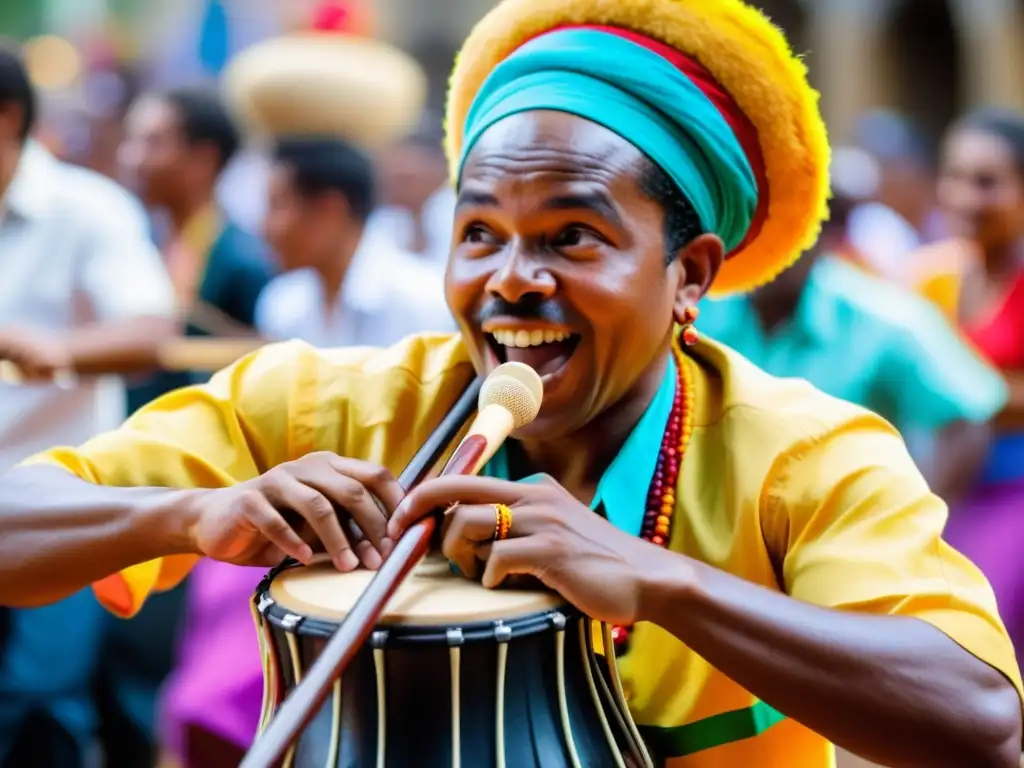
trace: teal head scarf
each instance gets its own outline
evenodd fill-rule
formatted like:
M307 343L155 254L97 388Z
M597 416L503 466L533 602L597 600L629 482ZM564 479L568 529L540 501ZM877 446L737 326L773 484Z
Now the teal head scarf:
M670 176L693 206L705 231L720 235L728 253L743 242L757 210L758 194L756 176L732 128L714 105L686 75L666 59L632 41L595 29L565 29L550 32L521 46L493 70L476 95L464 125L460 172L475 143L486 130L506 117L526 111L551 110L577 115L611 130L637 147Z

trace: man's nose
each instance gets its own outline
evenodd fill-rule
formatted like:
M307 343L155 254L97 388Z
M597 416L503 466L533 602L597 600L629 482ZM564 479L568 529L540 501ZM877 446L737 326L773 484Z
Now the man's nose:
M519 303L528 296L544 299L551 298L557 290L557 281L542 260L528 253L519 244L513 244L508 251L508 256L498 270L493 273L487 282L486 289L489 294L496 296L512 304Z

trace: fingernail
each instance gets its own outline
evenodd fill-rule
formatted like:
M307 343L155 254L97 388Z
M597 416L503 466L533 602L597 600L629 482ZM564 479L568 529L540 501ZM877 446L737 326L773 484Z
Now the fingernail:
M335 564L338 569L344 572L352 571L359 566L359 559L352 550L347 550L335 559Z
M305 565L309 564L313 558L313 552L311 548L307 545L306 545L298 550L299 561Z
M375 550L370 549L367 553L364 554L364 566L370 570L378 570L384 562L380 554Z
M386 559L391 553L394 548L394 540L389 537L386 537L381 540L381 548L380 553L382 557Z

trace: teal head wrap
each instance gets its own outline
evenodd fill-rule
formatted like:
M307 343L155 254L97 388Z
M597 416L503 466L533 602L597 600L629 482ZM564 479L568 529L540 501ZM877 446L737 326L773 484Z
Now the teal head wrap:
M459 171L481 134L502 119L525 111L550 110L569 113L602 125L636 146L670 176L694 207L704 230L721 236L729 253L743 241L757 210L758 192L756 176L731 126L708 98L686 75L665 58L629 40L597 30L568 28L551 32L524 44L495 68L480 88L465 121Z

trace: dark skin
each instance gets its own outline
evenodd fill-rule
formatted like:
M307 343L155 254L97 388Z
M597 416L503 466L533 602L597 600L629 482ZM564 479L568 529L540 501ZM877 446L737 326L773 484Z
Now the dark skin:
M950 423L937 434L933 453L922 467L922 471L935 493L950 503L962 498L972 487L990 444L992 428L989 423L974 423L960 420ZM773 281L752 294L751 301L765 331L769 334L792 319L797 310L815 264L819 258L840 240L839 234L826 229L818 249L805 255Z
M48 382L63 373L73 372L84 375L120 374L144 371L157 367L160 344L177 334L176 324L163 318L141 317L128 321L86 325L60 333L27 325L0 326L0 361L7 361L17 366L21 379L27 382ZM0 201L4 197L17 169L24 146L22 135L23 109L15 102L0 103Z
M1024 266L1024 171L1012 148L1000 137L975 129L962 129L951 134L944 147L938 197L944 215L955 236L977 245L982 257L964 277L959 298L958 314L962 322L969 325L1001 302ZM1004 371L1009 387L1009 401L997 421L997 427L1009 430L1024 429L1024 370Z
M363 234L364 224L352 215L347 200L340 192L332 190L306 194L295 186L292 169L278 162L272 169L268 186L268 205L263 224L263 236L277 255L285 271L306 268L315 269L323 281L326 308L333 308Z
M483 137L467 163L447 295L478 368L487 372L500 358L484 329L528 324L524 317L477 319L496 299L512 302L540 296L545 320L578 337L569 360L541 365L547 372L545 405L536 421L515 435L516 472L541 471L550 475L544 484L526 485L486 478L444 477L424 483L407 495L379 467L317 453L229 489L190 491L98 488L51 470L19 470L0 483L0 515L8 529L0 540L0 601L28 604L51 600L131 563L174 552L198 552L236 563L272 563L285 552L309 561L305 528L312 527L340 570L379 565L379 556L414 521L458 501L445 517L443 550L468 574L493 587L512 575L535 576L597 620L658 623L758 697L853 752L891 766L1014 766L1021 751L1020 703L1011 683L932 626L913 619L840 613L797 601L623 533L588 508L596 482L646 407L665 371L674 321L705 292L721 262L723 246L716 236L700 236L665 266L661 209L638 188L639 151L610 132L572 116L529 112L500 123ZM514 507L512 538L493 545L494 501ZM344 505L367 539L347 539L329 503ZM380 498L390 520L371 502L367 489ZM279 509L302 519L293 527Z

